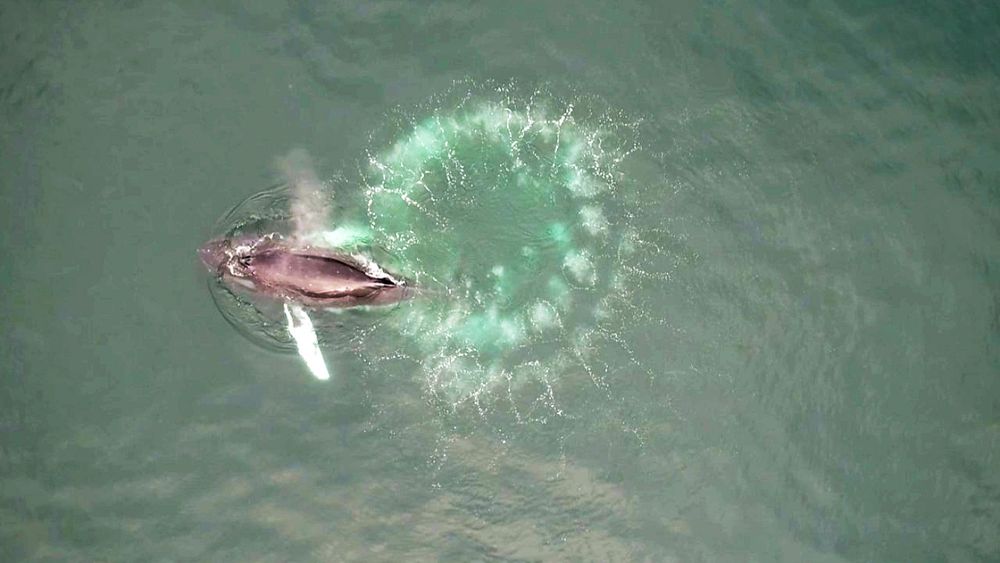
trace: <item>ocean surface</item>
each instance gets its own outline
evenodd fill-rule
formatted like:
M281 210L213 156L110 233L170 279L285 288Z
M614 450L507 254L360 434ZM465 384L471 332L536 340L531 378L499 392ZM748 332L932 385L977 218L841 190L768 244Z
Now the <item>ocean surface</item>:
M0 561L606 561L711 562L1000 561L1000 4L993 2L750 1L494 2L7 1L0 4ZM335 208L329 227L366 227L370 255L427 290L394 308L346 313L326 319L321 336L333 378L316 381L296 354L282 349L280 324L261 332L256 311L223 299L194 253L233 206L282 182L274 162L293 149L307 150Z

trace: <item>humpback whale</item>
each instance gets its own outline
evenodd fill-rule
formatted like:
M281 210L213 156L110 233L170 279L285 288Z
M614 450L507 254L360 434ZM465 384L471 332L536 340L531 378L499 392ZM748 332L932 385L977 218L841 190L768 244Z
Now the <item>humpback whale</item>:
M357 257L340 253L330 249L287 241L278 232L261 237L246 237L234 240L224 238L211 240L198 250L199 257L207 269L221 281L234 289L311 308L343 308L355 306L384 305L396 303L407 295L408 286L371 263L364 263Z
M291 194L289 209L293 228L291 233L273 232L252 235L231 233L209 240L197 250L198 257L215 280L235 292L280 303L283 309L288 335L294 340L299 354L315 377L323 380L330 379L330 373L319 347L319 341L310 315L317 311L394 304L409 296L411 289L406 283L383 270L373 261L360 254L351 254L338 250L335 240L337 231L329 228L329 205L323 195L323 186L313 171L308 155L297 149L278 162Z

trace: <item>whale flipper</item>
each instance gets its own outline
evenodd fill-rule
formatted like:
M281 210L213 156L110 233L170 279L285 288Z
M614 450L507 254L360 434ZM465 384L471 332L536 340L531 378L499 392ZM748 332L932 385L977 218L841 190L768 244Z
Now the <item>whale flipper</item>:
M287 322L287 330L295 341L299 355L315 378L321 380L329 380L331 376L319 346L318 339L312 321L305 310L301 305L285 302L284 311Z

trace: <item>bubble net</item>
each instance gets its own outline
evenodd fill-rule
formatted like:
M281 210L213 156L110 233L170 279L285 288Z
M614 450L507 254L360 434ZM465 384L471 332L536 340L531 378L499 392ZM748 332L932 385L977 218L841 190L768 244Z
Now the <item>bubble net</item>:
M583 371L581 345L613 315L613 303L626 291L620 257L632 234L629 208L618 196L621 161L636 149L630 129L605 117L584 123L573 106L502 100L465 100L456 108L433 110L419 121L407 121L394 142L383 150L369 153L364 173L366 212L373 236L399 263L392 265L407 276L422 292L399 318L399 329L412 345L428 387L452 401L463 401L499 384L510 386L529 380L546 384L570 368Z

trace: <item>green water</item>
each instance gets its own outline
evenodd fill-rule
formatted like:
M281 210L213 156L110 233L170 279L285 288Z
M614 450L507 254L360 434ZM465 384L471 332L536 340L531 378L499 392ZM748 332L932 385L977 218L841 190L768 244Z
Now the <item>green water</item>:
M1000 67L1000 9L991 3L736 2L414 3L75 3L9 1L0 9L0 561L994 561L1000 559ZM297 357L252 344L223 320L193 254L227 208L275 183L274 159L294 147L306 148L334 192L335 215L369 224L388 263L404 266L433 292L373 320L345 317L329 337L332 382L314 381Z

